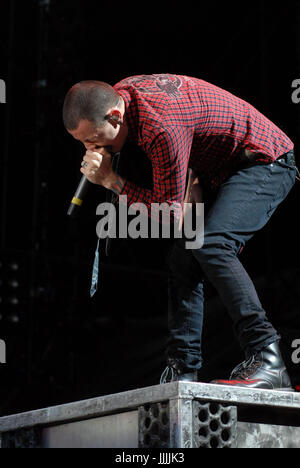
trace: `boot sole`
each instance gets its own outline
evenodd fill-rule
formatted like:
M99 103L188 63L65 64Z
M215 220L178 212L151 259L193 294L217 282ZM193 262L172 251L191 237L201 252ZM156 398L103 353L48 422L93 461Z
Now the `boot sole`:
M296 391L292 388L279 388L277 389L272 389L275 391L290 392L294 392Z
M217 383L213 381L211 382L209 382L213 385L221 385L226 386L229 388L241 388L255 390L277 391L286 392L296 392L296 390L295 389L291 387L285 388L265 388L253 387L245 385L246 386L235 384L237 385L232 385L224 383Z

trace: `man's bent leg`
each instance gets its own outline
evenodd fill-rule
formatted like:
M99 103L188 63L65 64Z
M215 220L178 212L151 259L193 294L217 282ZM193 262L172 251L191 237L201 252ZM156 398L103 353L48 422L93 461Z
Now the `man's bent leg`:
M202 249L192 251L203 271L218 292L234 323L236 333L242 347L247 355L251 355L253 351L257 351L280 338L268 320L257 295L254 285L237 256L240 250L252 236L266 225L276 208L288 194L295 182L296 171L290 168L275 164L262 166L257 165L242 169L230 178L220 189L217 199L205 219L205 240Z
M280 337L267 318L258 297L252 282L242 265L237 258L237 254L249 239L268 222L275 209L287 195L295 183L296 169L289 165L284 165L279 162L266 166L254 166L241 170L227 181L221 188L216 201L206 220L205 227L205 241L202 249L194 250L193 253L207 276L219 293L234 323L236 333L248 359L235 369L231 377L235 380L214 382L255 388L291 389L290 380L283 361L277 341Z
M169 294L168 323L169 332L167 346L167 361L168 367L173 369L177 374L173 380L182 380L179 374L189 374L194 373L193 376L188 375L187 380L196 380L196 370L200 368L202 363L201 354L201 341L203 318L203 288L202 273L198 263L189 250L186 250L183 240L179 240L174 244L169 261L169 278L168 282Z
M210 281L218 292L223 303L227 309L233 321L235 333L243 350L247 356L252 354L253 350L259 350L271 343L280 339L280 337L271 324L268 319L260 301L253 283L245 269L237 257L237 253L235 250L235 242L227 239L221 245L219 235L211 236L207 239L205 247L194 256L198 258L203 270Z

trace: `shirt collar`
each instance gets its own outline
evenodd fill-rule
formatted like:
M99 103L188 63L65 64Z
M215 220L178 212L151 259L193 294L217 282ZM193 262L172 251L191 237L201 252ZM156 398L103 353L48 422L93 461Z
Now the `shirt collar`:
M129 142L135 142L137 141L138 133L138 115L136 107L136 105L129 92L128 90L122 89L123 90L118 90L119 95L120 94L124 101L125 105L125 117L128 129L128 137L127 137Z

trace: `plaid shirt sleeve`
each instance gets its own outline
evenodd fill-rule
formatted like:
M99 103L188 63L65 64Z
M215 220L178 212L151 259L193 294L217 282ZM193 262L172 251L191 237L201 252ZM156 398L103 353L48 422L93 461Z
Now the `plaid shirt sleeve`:
M183 127L176 127L163 130L153 138L148 138L148 143L146 143L146 152L152 163L153 173L153 190L143 189L127 180L120 195L127 196L128 206L137 203L143 204L145 209L142 210L143 206L138 206L143 212L156 219L158 212L153 204L161 204L166 203L172 210L176 219L180 218L185 191L186 180L188 164L192 143L192 133L187 129Z

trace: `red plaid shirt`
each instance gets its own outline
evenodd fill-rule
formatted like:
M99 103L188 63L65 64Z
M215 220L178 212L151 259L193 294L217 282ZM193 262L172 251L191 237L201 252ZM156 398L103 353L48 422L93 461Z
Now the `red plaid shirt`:
M127 195L129 204L137 202L144 203L149 210L151 203L183 204L188 166L192 168L205 183L215 189L234 172L240 162L241 151L247 149L256 154L257 161L268 164L294 148L292 141L276 126L251 105L228 92L218 87L199 79L183 76L164 74L157 75L144 75L127 78L113 86L123 98L126 106L126 117L129 130L128 139L142 148L151 160L153 169L153 190L142 189L129 181L126 181L121 195Z

